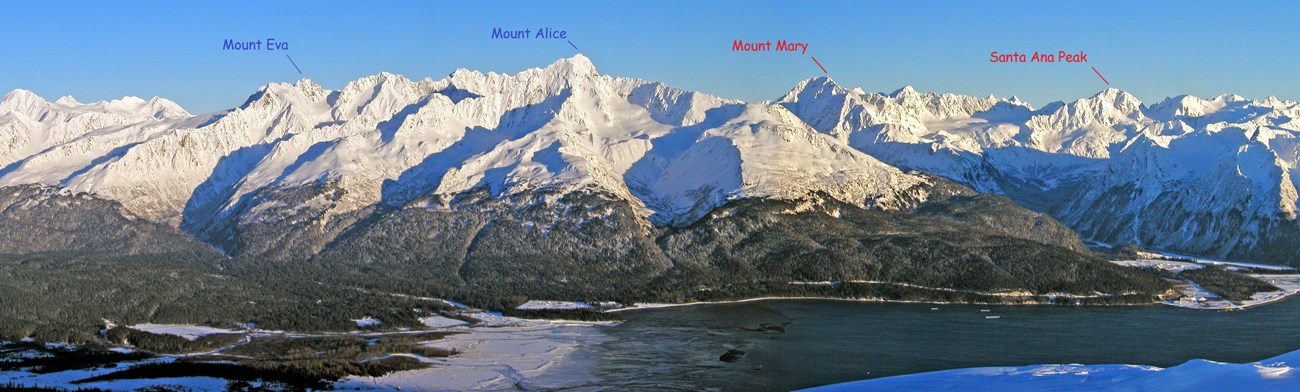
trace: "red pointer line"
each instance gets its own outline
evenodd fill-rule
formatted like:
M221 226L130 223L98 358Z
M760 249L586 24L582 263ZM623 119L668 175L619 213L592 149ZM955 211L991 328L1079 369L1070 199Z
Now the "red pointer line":
M826 70L814 56L810 56L819 67L820 68L824 71L823 72L828 74L828 72Z
M1094 71L1106 84L1108 86L1110 85L1108 81L1097 71L1095 67L1091 67Z

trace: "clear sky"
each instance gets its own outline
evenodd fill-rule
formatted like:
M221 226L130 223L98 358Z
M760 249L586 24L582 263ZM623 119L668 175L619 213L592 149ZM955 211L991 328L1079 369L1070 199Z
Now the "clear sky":
M1210 96L1233 92L1250 98L1300 99L1300 7L1288 2L1247 2L1155 1L1131 2L1057 1L1013 2L960 1L842 2L744 1L482 2L145 2L6 2L0 22L0 90L29 89L51 100L67 94L86 102L130 95L169 97L195 114L235 107L262 85L308 77L330 89L340 89L348 81L387 70L413 79L440 78L459 68L513 73L577 53L566 41L493 41L490 29L556 28L568 31L571 40L604 74L662 81L674 86L745 100L775 99L803 79L823 74L808 56L815 56L841 86L888 92L909 84L920 90L980 95L1017 96L1036 105L1090 96L1106 86L1089 67L1095 67L1116 87L1126 89L1148 103L1179 94ZM1086 51L1087 64L991 64L988 52ZM783 39L810 43L808 54L731 52L734 39L761 41ZM223 52L224 39L255 40L271 37L289 42L289 52ZM301 76L283 55L288 53L302 70Z

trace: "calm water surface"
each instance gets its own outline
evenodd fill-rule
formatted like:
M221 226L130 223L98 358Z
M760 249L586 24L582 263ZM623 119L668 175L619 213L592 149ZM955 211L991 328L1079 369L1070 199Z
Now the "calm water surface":
M1229 362L1251 362L1300 349L1300 300L1292 299L1240 312L1189 310L1162 306L1116 307L987 306L867 303L819 300L782 300L624 312L627 322L605 330L615 339L584 350L598 363L594 369L602 384L639 389L788 390L854 380L966 367L1063 363L1103 364L1118 363L1170 366L1197 358ZM733 349L746 352L737 362L722 362L718 357Z

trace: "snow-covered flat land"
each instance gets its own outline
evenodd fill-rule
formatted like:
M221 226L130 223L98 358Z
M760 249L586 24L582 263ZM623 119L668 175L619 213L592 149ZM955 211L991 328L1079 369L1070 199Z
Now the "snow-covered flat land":
M128 328L151 333L179 336L188 340L194 340L207 335L229 333L236 333L240 331L203 326L172 324L139 324L130 326Z
M1300 292L1300 275L1284 275L1252 274L1251 276L1272 284L1282 290L1276 291L1255 293L1250 300L1236 302L1228 301L1205 289L1194 282L1188 281L1176 284L1176 289L1183 293L1183 297L1177 300L1162 302L1167 305L1193 309L1218 310L1232 309L1237 310L1262 305L1280 300Z
M159 390L160 387L166 387L178 390L198 392L203 391L221 392L228 390L228 381L224 379L211 377L173 377L171 378L143 379L130 379L78 384L74 385L74 388L94 388L118 391Z
M421 318L422 323L432 328L448 328L460 332L431 343L429 347L457 350L458 354L447 358L417 358L434 366L426 369L398 372L379 377L348 377L333 386L340 390L411 390L430 391L491 390L549 390L573 387L591 381L588 369L593 363L576 352L580 346L602 343L608 337L599 331L599 327L615 325L617 322L587 322L520 319L456 304L466 315L478 322L471 326L463 321L440 316ZM541 301L547 304L559 301Z
M352 320L356 323L358 327L372 327L381 325L382 321L378 319L368 316L358 319Z
M68 389L87 388L97 388L109 390L134 390L148 385L138 385L138 380L120 380L90 383L73 383L79 380L111 373L127 367L151 363L171 362L175 359L163 357L141 361L122 362L113 367L68 370L45 373L35 373L28 371L20 370L0 372L0 384L8 384L32 387L48 387ZM226 385L225 380L212 379L200 377L187 380L192 382L186 385L192 386L195 391L223 391ZM187 381L182 379L169 379L173 385Z
M1176 300L1162 302L1163 304L1178 307L1193 309L1213 310L1236 309L1243 307L1243 306L1222 298L1215 294L1203 288L1194 282L1188 281L1184 281L1175 284L1175 289L1182 293L1182 297Z
M809 389L806 391L933 391L938 390L961 391L1250 391L1300 391L1300 375L1295 367L1300 365L1300 350L1273 358L1247 364L1232 364L1201 360L1195 360L1169 368L1134 365L1041 365L960 369L882 378L838 384Z
M419 318L419 321L425 326L431 328L443 328L467 325L466 321L459 320L441 316L431 316Z
M584 302L564 301L553 301L531 300L515 308L519 310L566 310L589 309L593 307L589 304Z
M1178 259L1189 260L1197 264L1239 267L1280 271L1295 270L1295 268L1288 266L1248 262L1219 260L1210 258L1191 256L1168 252L1139 252L1137 255L1145 259L1165 260Z
M1266 304L1280 300L1300 292L1300 275L1290 274L1246 274L1272 284L1282 290L1278 291L1257 293L1248 301L1234 302L1221 298L1192 281L1177 282L1175 288L1183 294L1182 298L1162 303L1167 305L1192 309L1221 310L1233 310ZM1231 269L1243 268L1274 271L1294 271L1294 268L1287 266L1220 260L1188 256L1165 252L1138 252L1139 260L1113 260L1112 263L1123 266L1139 268L1153 268L1178 274L1188 270L1200 269L1206 266L1221 266Z
M1252 276L1278 287L1281 291L1257 293L1250 300L1241 304L1246 307L1260 305L1280 300L1289 296L1300 293L1300 274L1277 275L1265 274L1257 274Z
M128 379L78 383L77 381L118 371L123 368L153 363L173 362L174 358L162 357L141 361L124 362L111 366L98 368L69 370L46 373L35 373L27 371L12 371L0 372L0 384L30 387L57 388L72 390L87 389L117 391L160 390L170 390L200 392L218 392L227 391L229 381L221 378L195 376L146 379ZM252 386L260 386L262 382L251 382ZM157 389L161 387L168 389Z
M1180 273L1187 270L1201 269L1205 265L1191 262L1165 260L1163 259L1139 259L1137 260L1123 260L1111 261L1115 264L1128 267L1141 268L1153 268L1176 273Z

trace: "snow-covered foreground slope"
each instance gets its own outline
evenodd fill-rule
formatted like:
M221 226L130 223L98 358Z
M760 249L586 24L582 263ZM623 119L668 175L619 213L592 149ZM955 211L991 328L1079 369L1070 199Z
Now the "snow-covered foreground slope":
M1235 364L1196 360L1168 368L1134 365L1042 365L961 369L891 377L844 383L810 389L806 391L923 391L946 390L975 391L1230 391L1292 391L1300 389L1300 351L1252 363Z

